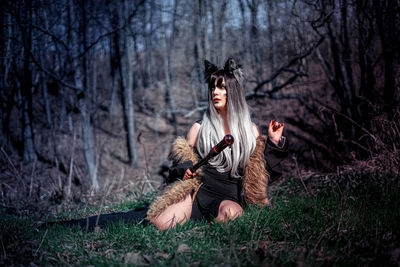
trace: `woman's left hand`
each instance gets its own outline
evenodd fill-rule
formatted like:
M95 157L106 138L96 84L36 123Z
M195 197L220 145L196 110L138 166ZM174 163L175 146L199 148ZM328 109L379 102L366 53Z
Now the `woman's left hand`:
M282 136L284 125L284 123L280 123L274 120L271 120L269 126L268 131L268 135L272 142L273 142L276 144L278 144Z

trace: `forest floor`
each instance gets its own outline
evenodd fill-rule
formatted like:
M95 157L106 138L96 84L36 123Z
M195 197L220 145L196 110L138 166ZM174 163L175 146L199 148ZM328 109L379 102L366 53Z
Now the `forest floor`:
M359 162L350 166L340 168L334 173L322 173L300 172L288 176L269 188L271 203L270 207L262 208L251 206L246 208L243 216L226 224L201 222L196 223L190 222L167 231L159 231L152 225L127 225L120 223L86 232L76 228L69 228L59 225L48 227L39 227L44 221L57 219L78 218L105 212L123 211L147 204L154 198L155 192L138 197L128 193L117 200L107 195L97 200L92 199L83 205L73 209L63 208L53 217L32 218L23 213L4 207L0 209L1 240L0 257L0 265L22 265L26 266L47 265L93 265L97 266L156 265L193 266L214 265L218 266L235 265L253 266L276 265L373 265L400 266L400 178L397 166L389 166L378 158L366 162Z

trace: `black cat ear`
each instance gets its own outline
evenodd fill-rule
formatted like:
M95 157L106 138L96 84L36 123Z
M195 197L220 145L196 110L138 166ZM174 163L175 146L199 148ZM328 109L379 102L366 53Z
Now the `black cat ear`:
M243 73L241 67L241 65L236 62L233 58L229 58L226 62L224 68L225 72L232 74L233 74L237 81L241 84L243 81Z
M210 62L211 61L205 60L204 59L205 69L205 79L207 83L211 75L212 74L217 71L218 71L218 67Z
M236 61L232 58L228 58L226 62L225 63L224 68L225 72L231 73L232 75L233 70L234 70L238 68Z

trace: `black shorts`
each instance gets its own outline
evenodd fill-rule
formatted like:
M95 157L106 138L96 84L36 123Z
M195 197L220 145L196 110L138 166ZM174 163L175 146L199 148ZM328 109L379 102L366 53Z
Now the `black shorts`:
M207 164L202 169L203 173L202 180L202 185L196 194L192 194L192 200L194 198L192 209L191 219L196 220L206 219L211 220L218 216L219 206L223 200L230 200L240 204L240 195L241 183L239 179L231 178L230 173L226 172L221 173L209 164Z
M227 197L221 197L212 195L207 191L205 187L201 186L196 195L192 192L191 197L195 197L192 205L191 220L196 220L194 221L201 220L205 219L210 221L218 216L218 213L221 202L225 200L230 200L235 202L240 205L239 201L235 198Z

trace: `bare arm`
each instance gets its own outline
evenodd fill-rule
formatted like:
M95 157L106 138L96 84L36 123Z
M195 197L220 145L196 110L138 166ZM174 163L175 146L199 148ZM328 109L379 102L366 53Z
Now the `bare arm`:
M186 138L190 146L195 147L196 147L198 135L199 134L200 124L195 122L189 131Z
M195 148L197 143L198 133L199 135L200 124L195 122L189 131L186 138L187 141L190 146ZM189 170L191 169L187 169L183 178L186 180L187 179L192 178L194 174Z
M253 132L256 138L260 135L257 127L255 123L253 123Z

